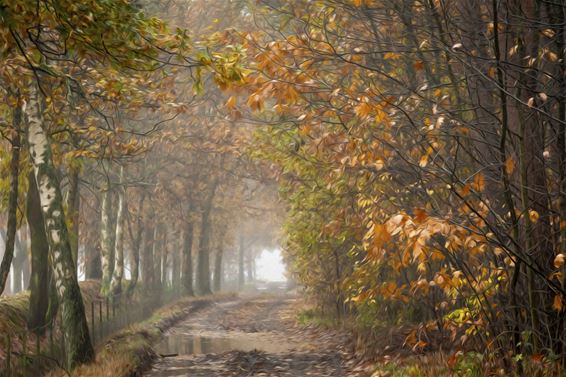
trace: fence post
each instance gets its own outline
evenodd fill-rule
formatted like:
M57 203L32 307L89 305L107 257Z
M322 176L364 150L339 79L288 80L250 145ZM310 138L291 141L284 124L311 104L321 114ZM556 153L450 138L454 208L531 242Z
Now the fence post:
M96 344L95 339L95 316L95 310L94 305L95 305L94 301L91 301L91 340L93 344Z
M53 358L55 356L54 353L54 348L53 329L53 319L52 319L49 324L49 356Z
M99 304L99 326L100 338L101 340L104 338L103 329L103 310L102 305L103 307L103 303L100 299Z
M60 354L60 358L59 361L64 365L66 365L66 360L65 354L66 356L65 343L65 338L64 333L62 328L63 320L63 314L61 308L59 308L59 314L60 312L59 319L59 324L60 344L61 350Z
M24 331L22 335L22 351L20 359L20 364L22 367L22 373L23 377L26 377L27 367L27 333Z
M6 369L7 373L7 376L10 377L12 376L11 369L11 337L9 333L7 335L7 355L6 359L7 365Z

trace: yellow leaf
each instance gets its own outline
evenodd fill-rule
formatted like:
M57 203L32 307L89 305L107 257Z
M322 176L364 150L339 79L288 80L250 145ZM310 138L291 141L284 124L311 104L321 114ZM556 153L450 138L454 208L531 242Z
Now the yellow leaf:
M532 223L536 223L538 220L540 216L537 211L533 210L529 210L529 218Z
M560 295L555 295L553 303L552 308L557 311L561 311L563 306L562 299Z
M372 111L372 107L367 103L365 102L363 102L356 106L354 110L356 114L358 117L363 118L367 117L370 113Z
M235 96L231 96L226 103L226 107L231 110L233 110L235 108L236 104L236 98Z
M507 159L505 163L505 170L508 175L510 175L513 173L515 165L514 161L511 157Z
M426 167L428 163L428 155L426 154L422 156L421 157L419 161L419 166L422 168Z
M563 266L566 260L566 256L563 254L561 253L557 255L556 256L553 263L555 268L559 268Z
M387 60L392 59L398 59L400 58L400 54L392 52L388 52L383 55L383 58Z
M480 192L483 192L485 189L485 178L483 174L481 173L475 174L473 187L476 191Z

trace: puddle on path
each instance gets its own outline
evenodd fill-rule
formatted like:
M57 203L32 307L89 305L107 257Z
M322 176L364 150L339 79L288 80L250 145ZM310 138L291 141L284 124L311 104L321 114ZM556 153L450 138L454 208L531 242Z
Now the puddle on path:
M278 353L291 351L290 345L271 338L269 334L259 333L250 334L241 332L231 333L224 336L218 336L216 332L204 335L185 334L179 333L166 335L164 339L157 345L154 348L157 353L161 355L188 355L209 354L213 353L217 354L232 351L242 351L246 352L256 350L272 353Z

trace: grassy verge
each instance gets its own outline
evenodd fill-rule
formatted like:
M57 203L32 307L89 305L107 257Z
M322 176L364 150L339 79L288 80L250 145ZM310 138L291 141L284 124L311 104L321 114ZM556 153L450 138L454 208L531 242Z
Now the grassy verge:
M76 368L72 373L72 377L99 377L103 376L124 377L140 376L143 371L147 369L156 356L151 346L161 338L163 332L188 315L216 301L227 300L236 296L232 294L209 296L197 298L182 298L158 310L148 319L142 322L128 327L112 336L105 344L98 349L96 362ZM65 371L52 371L51 376L65 376Z

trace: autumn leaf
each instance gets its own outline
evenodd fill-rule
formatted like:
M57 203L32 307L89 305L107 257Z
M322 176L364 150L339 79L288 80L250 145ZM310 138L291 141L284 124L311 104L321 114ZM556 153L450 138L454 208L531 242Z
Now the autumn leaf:
M515 163L514 161L510 156L505 162L505 171L507 175L511 175L513 172L515 167Z
M557 255L556 256L553 263L555 268L557 268L557 269L563 266L566 260L566 256L563 254L561 253Z
M529 210L529 218L532 223L536 223L538 220L540 216L538 212L534 210Z
M559 312L562 311L563 306L562 297L559 295L555 295L554 298L552 307L555 311Z
M226 103L226 107L231 110L233 110L235 108L236 104L236 97L234 96L230 96Z
M477 173L474 177L473 189L478 192L483 192L485 189L485 176L480 172L481 173Z

